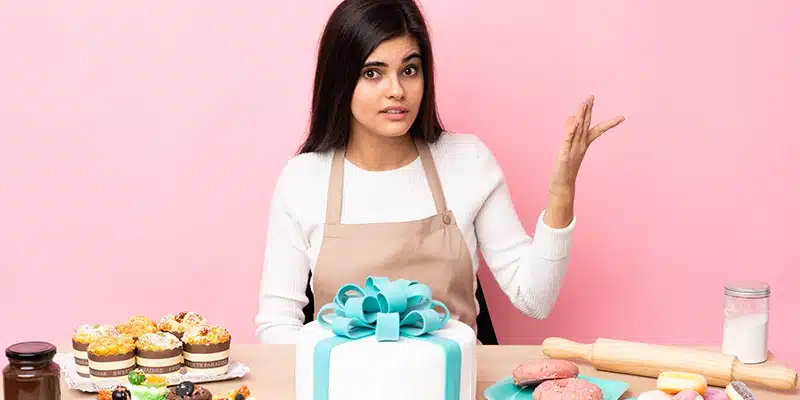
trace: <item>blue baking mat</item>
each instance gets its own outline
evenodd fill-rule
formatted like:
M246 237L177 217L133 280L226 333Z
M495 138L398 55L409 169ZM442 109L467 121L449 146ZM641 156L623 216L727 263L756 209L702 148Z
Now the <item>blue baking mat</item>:
M484 395L487 400L528 400L532 399L533 388L521 388L514 384L513 378L509 376L499 381L485 390ZM603 400L619 400L624 393L629 389L629 384L623 381L617 381L579 375L578 378L591 382L598 386L603 391Z

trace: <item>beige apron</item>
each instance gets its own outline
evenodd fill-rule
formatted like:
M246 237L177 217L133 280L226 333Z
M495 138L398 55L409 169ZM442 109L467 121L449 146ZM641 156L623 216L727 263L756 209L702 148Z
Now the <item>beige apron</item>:
M417 146L430 189L436 206L437 214L424 219L406 222L355 224L340 224L342 200L344 167L344 150L337 150L333 156L328 192L326 220L321 248L312 278L315 303L315 317L323 305L333 300L339 288L344 284L353 283L362 287L367 276L385 276L392 280L401 279L415 280L430 286L434 299L443 302L448 308L452 318L471 326L477 332L476 320L477 314L474 295L474 273L472 259L452 212L448 209L436 169L427 143L417 141Z

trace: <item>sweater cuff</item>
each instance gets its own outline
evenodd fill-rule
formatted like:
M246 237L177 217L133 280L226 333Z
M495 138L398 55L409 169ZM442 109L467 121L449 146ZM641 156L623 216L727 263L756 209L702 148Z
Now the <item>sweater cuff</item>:
M538 219L534 236L534 246L538 254L543 258L550 260L559 260L568 256L572 241L572 235L576 222L575 215L569 225L563 228L554 228L547 225L544 221L546 210L543 210L540 214Z

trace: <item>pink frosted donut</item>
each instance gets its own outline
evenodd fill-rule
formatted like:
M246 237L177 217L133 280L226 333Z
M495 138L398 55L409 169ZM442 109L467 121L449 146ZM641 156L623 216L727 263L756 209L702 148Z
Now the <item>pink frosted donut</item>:
M544 380L572 378L577 376L579 372L578 366L571 361L559 359L544 359L531 361L521 364L514 369L512 373L515 384L520 386L524 386Z
M683 390L672 397L672 400L703 400L703 397L697 392L693 390Z
M594 384L585 380L578 378L569 378L565 379L558 379L545 381L536 388L533 393L533 400L603 400L603 395L602 390Z
M728 400L727 394L726 394L724 390L710 388L709 387L703 395L703 399L706 400Z

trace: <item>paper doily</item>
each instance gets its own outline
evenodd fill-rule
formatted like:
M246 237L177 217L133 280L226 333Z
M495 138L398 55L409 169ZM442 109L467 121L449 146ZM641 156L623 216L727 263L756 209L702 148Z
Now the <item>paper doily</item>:
M81 376L77 374L76 365L74 361L74 355L71 351L66 353L57 353L53 360L61 367L63 379L69 388L79 390L85 392L96 393L103 389L112 389L118 385L128 385L127 376L118 378L119 380L110 381L99 385L90 378ZM181 374L167 378L167 385L172 386L184 381L190 381L194 383L211 382L229 380L244 377L249 371L249 367L235 360L230 360L228 370L226 374L216 375L205 375L193 373L187 373Z

